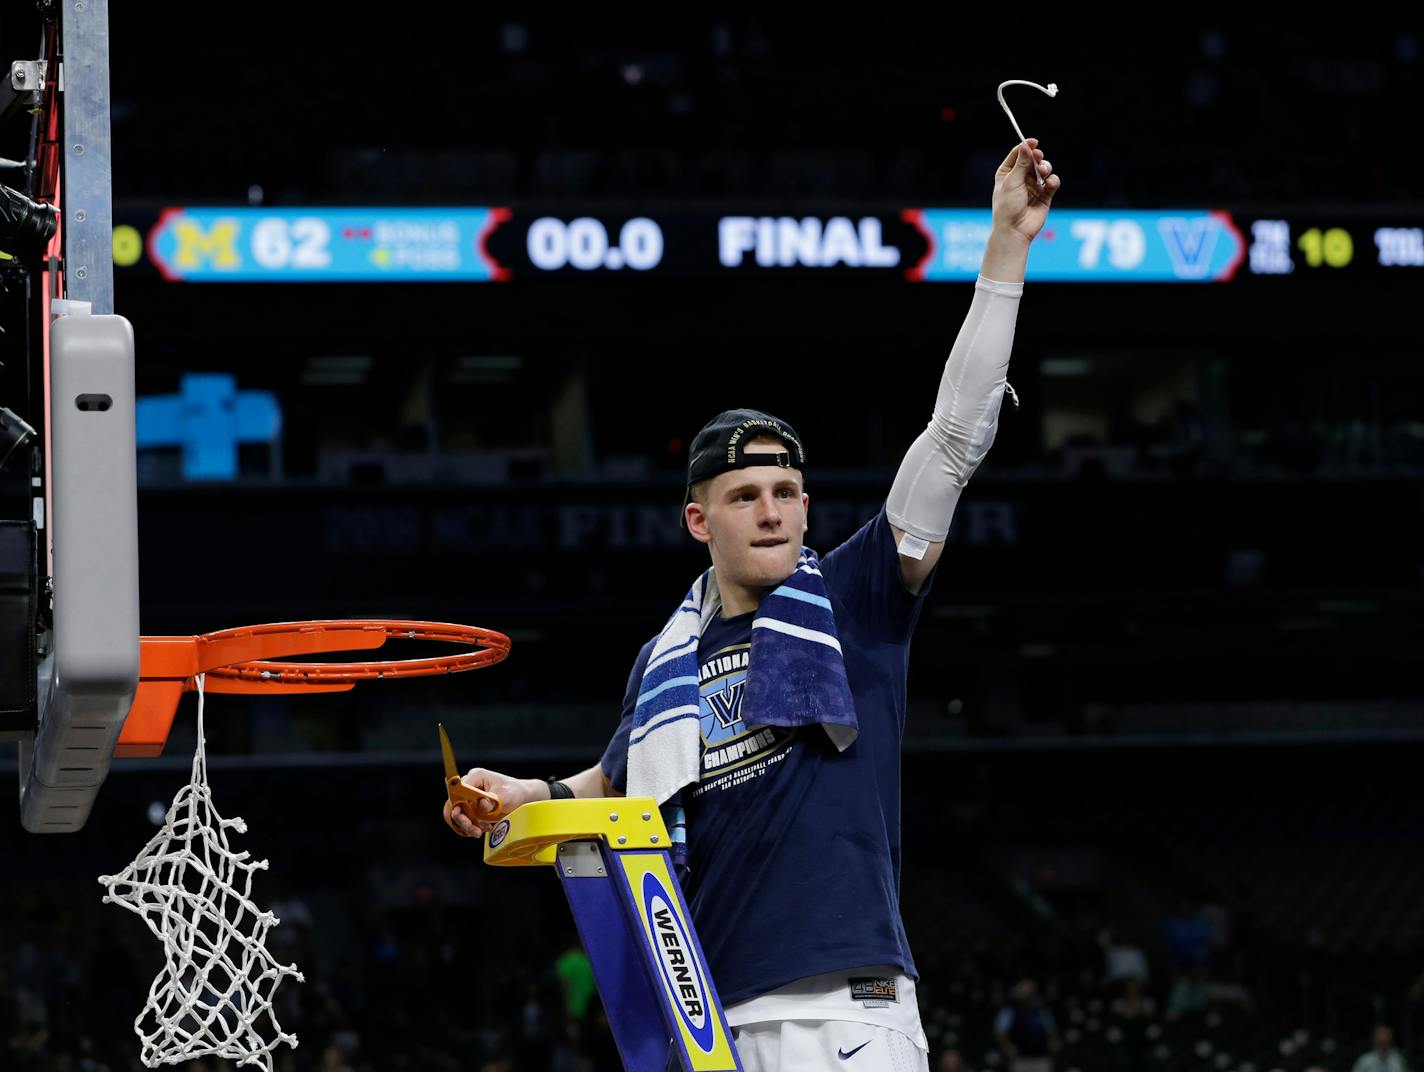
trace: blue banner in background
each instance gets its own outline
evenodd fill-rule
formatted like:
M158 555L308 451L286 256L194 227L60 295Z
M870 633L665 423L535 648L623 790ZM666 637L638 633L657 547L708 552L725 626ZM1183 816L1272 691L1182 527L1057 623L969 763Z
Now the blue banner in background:
M1030 249L1026 277L1030 281L1118 282L1230 282L1245 258L1246 242L1228 213L1203 210L1073 212L1054 209ZM972 280L977 277L991 223L990 210L927 209L906 211L905 218L920 228L929 247L921 263L909 267L909 278L930 281Z
M449 281L489 281L499 278L499 269L485 251L484 241L503 216L501 209L473 208L174 208L165 210L147 236L148 256L166 280L212 282L373 281L437 279Z

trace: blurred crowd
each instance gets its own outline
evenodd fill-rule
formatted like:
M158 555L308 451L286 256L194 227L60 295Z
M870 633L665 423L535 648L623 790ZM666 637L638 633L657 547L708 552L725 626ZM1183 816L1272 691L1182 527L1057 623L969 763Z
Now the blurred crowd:
M936 1072L1062 1072L1218 1069L1224 1072L1403 1072L1408 1067L1389 1026L1371 1022L1388 1007L1407 1016L1417 1003L1401 996L1377 997L1372 1010L1315 1012L1263 962L1280 952L1242 936L1225 899L1181 900L1149 935L1111 924L1069 935L1068 943L969 935L947 941L934 921L911 914L933 900L920 897L907 908L908 929L939 941L917 943L922 1011ZM539 894L530 886L523 910L536 927L480 918L477 906L441 904L438 891L412 878L416 903L378 911L354 898L272 882L272 908L282 920L269 939L275 958L301 966L307 981L280 987L274 1012L282 1027L302 1039L298 1048L277 1047L274 1066L281 1072L394 1072L419 1069L491 1072L616 1072L621 1068L589 965L551 883ZM37 883L0 924L0 1072L130 1072L141 1067L132 1023L161 957L145 935L73 884ZM207 1055L180 1066L187 1072L227 1072L233 1063ZM1100 904L1079 908L1080 928L1104 910Z

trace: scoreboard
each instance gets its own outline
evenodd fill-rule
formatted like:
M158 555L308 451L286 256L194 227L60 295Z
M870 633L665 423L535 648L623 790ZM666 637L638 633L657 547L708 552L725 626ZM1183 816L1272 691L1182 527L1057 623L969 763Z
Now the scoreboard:
M117 207L113 257L120 272L149 273L171 282L500 282L588 275L746 278L796 273L878 277L914 282L972 281L977 274L992 223L988 209L909 208L894 212L784 215L673 211L558 213L502 207L167 207L155 213ZM1340 216L1317 210L1257 215L1218 209L1126 210L1054 210L1030 250L1026 277L1036 282L1223 283L1268 277L1405 272L1424 267L1424 219Z

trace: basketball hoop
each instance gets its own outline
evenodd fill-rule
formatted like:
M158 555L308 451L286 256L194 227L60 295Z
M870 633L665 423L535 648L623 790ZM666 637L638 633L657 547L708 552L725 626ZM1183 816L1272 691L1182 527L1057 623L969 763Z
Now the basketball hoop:
M160 756L168 738L182 693L193 690L197 675L205 675L207 692L254 694L339 692L351 690L357 682L464 672L498 663L508 656L511 644L506 634L470 626L420 621L365 619L346 619L277 623L221 630L194 636L142 637L140 649L140 683L113 755L124 758ZM354 662L297 662L288 658L324 653L379 649L389 639L447 642L475 649L455 654L413 659Z
M121 873L99 877L107 891L103 900L139 914L164 947L166 962L150 988L147 1004L135 1023L143 1064L150 1069L212 1055L271 1070L277 1046L297 1046L297 1036L280 1028L274 1008L275 989L286 979L304 980L297 966L278 963L266 948L268 931L280 921L252 900L252 874L268 865L231 845L230 833L248 831L242 818L223 818L214 805L207 775L203 717L205 692L261 694L348 691L361 681L455 673L498 663L508 656L511 641L505 634L475 627L418 621L361 619L279 623L223 630L195 636L140 638L140 684L116 747L115 756L157 756L164 749L182 693L195 690L199 693L197 743L190 779L167 810L162 828ZM392 638L446 642L474 649L451 655L391 661L301 662L284 660L319 653L374 650Z

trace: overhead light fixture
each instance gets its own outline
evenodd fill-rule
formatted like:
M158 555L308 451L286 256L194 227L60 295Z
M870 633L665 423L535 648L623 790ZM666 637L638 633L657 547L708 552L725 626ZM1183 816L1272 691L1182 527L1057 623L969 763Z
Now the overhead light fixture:
M456 359L448 378L450 383L455 384L503 383L512 381L516 372L522 367L523 359L518 355L462 355Z
M1085 358L1053 358L1042 361L1040 366L1043 377L1082 377L1090 374L1092 370L1092 362Z
M311 356L301 374L301 383L309 385L360 385L366 382L375 359L368 355Z

